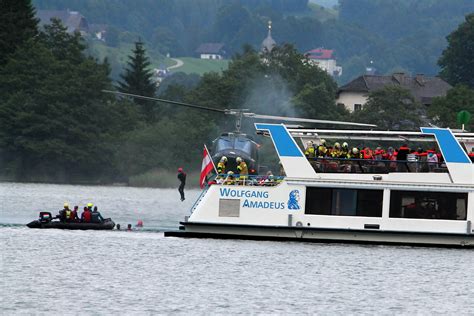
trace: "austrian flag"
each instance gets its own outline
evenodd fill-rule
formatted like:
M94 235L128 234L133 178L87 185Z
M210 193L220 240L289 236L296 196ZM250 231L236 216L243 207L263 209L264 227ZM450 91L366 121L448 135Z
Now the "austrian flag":
M200 178L200 185L201 189L203 188L205 183L206 177L214 168L214 165L208 150L206 146L204 146L203 158L202 163Z

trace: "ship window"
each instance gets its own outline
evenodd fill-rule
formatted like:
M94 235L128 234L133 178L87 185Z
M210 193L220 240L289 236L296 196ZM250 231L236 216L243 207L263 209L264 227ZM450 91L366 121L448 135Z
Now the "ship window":
M322 188L312 188L308 187L306 194L306 207L305 214L324 215L349 216L357 216L378 217L382 217L382 210L383 190L350 189Z
M433 219L456 220L466 220L467 212L467 193L430 192L406 191L401 191L393 190L391 191L390 206L390 217L395 218L410 218Z

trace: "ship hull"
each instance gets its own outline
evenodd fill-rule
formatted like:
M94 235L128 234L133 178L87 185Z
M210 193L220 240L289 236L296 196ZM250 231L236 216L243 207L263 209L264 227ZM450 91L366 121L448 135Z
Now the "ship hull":
M233 239L256 240L294 241L307 242L373 244L436 247L465 248L474 249L474 235L468 234L462 234L415 232L401 232L377 230L363 230L322 228L286 226L246 225L227 224L182 222L181 230L164 232L166 237L203 238Z

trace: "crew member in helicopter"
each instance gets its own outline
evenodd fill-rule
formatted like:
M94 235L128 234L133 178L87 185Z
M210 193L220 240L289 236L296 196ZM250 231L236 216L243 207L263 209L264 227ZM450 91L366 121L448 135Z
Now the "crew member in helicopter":
M228 160L226 156L222 156L218 164L217 165L217 170L218 176L226 173L226 168L227 160Z
M179 167L178 170L177 178L180 180L180 184L178 190L180 194L181 198L181 202L185 200L184 189L186 181L186 173L184 173L183 168Z
M242 183L240 184L245 184L245 180L247 179L248 175L248 168L246 163L241 157L237 157L236 159L237 165L237 170L240 176L239 177L239 181Z

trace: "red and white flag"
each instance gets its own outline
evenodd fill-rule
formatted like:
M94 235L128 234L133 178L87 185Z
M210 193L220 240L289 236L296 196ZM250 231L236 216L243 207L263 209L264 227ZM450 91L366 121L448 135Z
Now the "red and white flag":
M200 178L200 185L201 189L203 188L205 183L206 177L214 168L215 170L214 164L208 150L206 146L204 146L203 158L202 163Z

